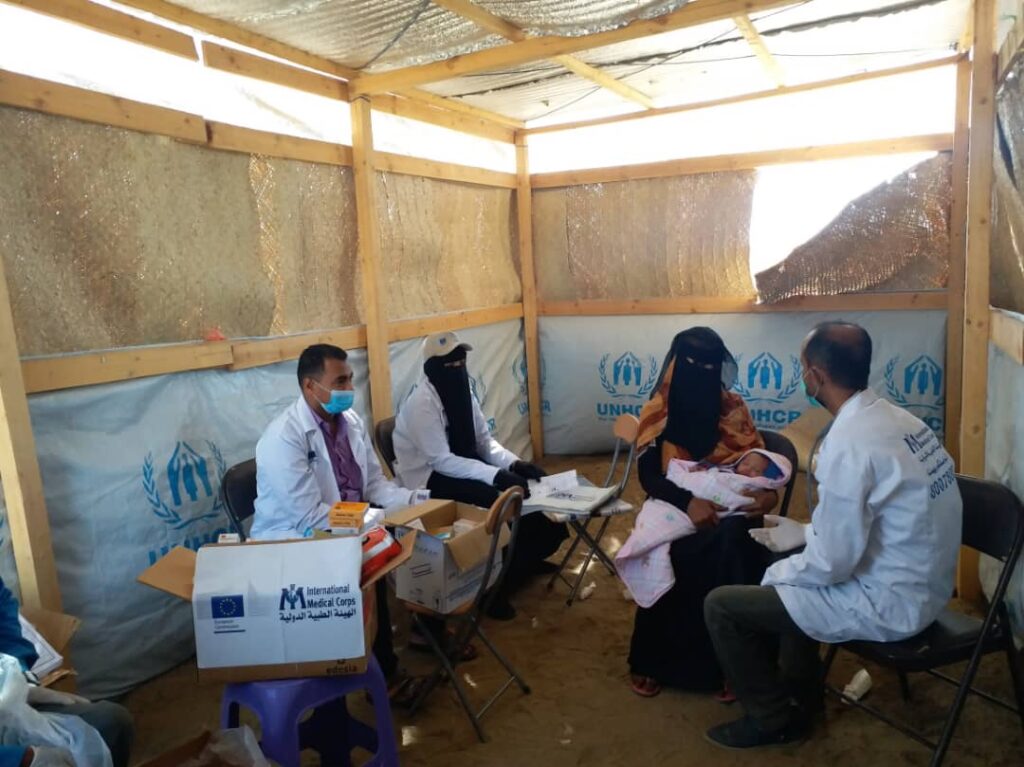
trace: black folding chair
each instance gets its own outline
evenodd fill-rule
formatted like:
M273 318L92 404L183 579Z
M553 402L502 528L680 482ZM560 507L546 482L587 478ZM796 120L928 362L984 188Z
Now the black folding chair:
M395 466L396 458L393 441L393 434L395 427L395 417L390 417L382 420L377 423L374 431L376 447L380 455L385 462L393 478L395 475Z
M451 613L442 614L417 604L403 601L419 633L426 639L439 664L425 680L410 709L410 714L414 714L433 689L445 678L450 681L481 743L487 740L480 722L481 718L498 698L515 682L526 695L531 690L519 673L499 651L482 630L481 620L507 574L518 535L523 499L522 489L514 486L502 493L492 506L484 524L486 532L492 537L480 587L473 599ZM463 656L466 647L474 636L478 637L510 675L501 686L479 710L474 710L463 685L455 671L455 667ZM511 537L503 556L500 570L492 588L488 587L499 545L499 535L504 525L511 525ZM424 619L443 619L455 635L444 650Z
M222 478L221 491L229 522L241 541L247 540L247 534L242 523L254 515L254 503L257 496L256 463L255 459L250 459L229 468Z
M570 607L575 600L588 569L595 556L605 565L611 575L617 576L617 571L611 557L603 550L601 543L612 517L634 511L633 505L620 500L628 482L636 454L636 444L639 428L639 420L629 413L618 416L613 426L613 433L616 439L613 455L609 470L602 487L616 487L612 497L587 517L567 515L567 521L575 536L563 558L547 584L547 589L551 590L558 579L571 588L566 603ZM570 581L564 574L564 570L580 543L588 547L583 563L574 581ZM591 522L599 519L601 523L595 536L591 534L589 528ZM625 458L625 463L620 478L616 483L615 478L621 458Z
M932 767L940 766L947 751L968 693L973 693L1018 714L1024 728L1024 675L1020 668L1004 597L1014 568L1024 544L1024 506L1010 490L1000 484L958 475L957 479L963 500L963 545L1003 561L1003 568L984 620L946 609L932 625L919 635L903 641L886 643L855 641L829 647L825 663L826 676L839 649L847 650L869 661L898 672L905 700L909 698L908 672L925 672L956 687L957 691L937 743L909 726L893 719L869 705L845 696L841 691L826 684L826 690L878 718L933 750ZM1004 652L1008 660L1017 703L1017 708L971 686L983 654ZM959 681L935 669L968 660L967 667Z
M798 471L798 455L795 447L787 437L780 433L772 431L762 430L760 433L765 443L765 450L782 455L788 459L792 467L791 475L785 487L781 505L778 512L779 516L787 516L790 502L793 492Z

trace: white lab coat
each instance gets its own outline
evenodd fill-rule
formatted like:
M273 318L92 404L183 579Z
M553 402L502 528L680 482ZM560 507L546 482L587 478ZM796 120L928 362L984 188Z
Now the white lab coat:
M256 446L257 496L251 536L256 539L306 538L313 530L325 528L330 507L341 499L324 435L306 401L301 397L274 419L265 430ZM370 439L358 414L351 409L340 415L346 419L349 444L363 477L363 500L386 509L406 506L416 501L416 494L398 486L384 476ZM377 524L384 515L375 509L366 520L367 524Z
M448 422L441 400L434 386L424 377L401 407L397 417L393 438L396 457L396 473L398 481L406 488L425 487L430 474L435 471L453 478L474 480L492 484L499 469L507 469L520 458L494 440L476 397L472 398L477 451L482 460L476 460L455 455L450 450L447 433Z
M852 640L895 641L915 635L932 623L952 596L961 533L962 504L951 459L932 432L922 421L867 389L843 404L820 450L816 475L819 480L819 501L807 530L807 544L804 551L772 564L762 582L775 587L794 622L812 638L829 644Z

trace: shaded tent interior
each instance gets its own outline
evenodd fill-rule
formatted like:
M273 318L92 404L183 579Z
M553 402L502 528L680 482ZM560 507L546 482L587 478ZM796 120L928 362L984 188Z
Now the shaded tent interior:
M434 330L454 329L478 341L474 385L499 438L521 454L599 452L609 447L607 417L616 408L637 407L673 327L721 323L746 364L772 358L741 381L770 428L804 412L794 401L792 360L800 330L828 316L861 319L886 340L873 383L937 424L964 471L995 477L1024 493L1024 411L1018 403L1024 355L1024 106L1020 3L1009 0L612 1L608 0L301 2L274 0L127 0L119 2L4 0L0 10L0 113L0 250L8 299L0 301L5 360L1 428L5 497L0 574L29 603L64 609L85 619L75 647L86 692L118 693L179 662L192 651L187 611L129 586L130 573L173 544L199 546L222 526L214 495L175 493L165 468L179 444L189 444L213 474L249 456L264 424L294 396L294 360L308 343L331 342L353 350L360 414L370 423L398 409L418 377L418 340ZM864 157L911 157L808 228L803 207L813 188L776 203L778 231L803 226L807 234L763 264L756 219L769 168L781 176L805 164L840 170ZM888 133L882 107L857 129L843 112L806 121L829 86L861 105L898 79L902 94L944 83L947 111ZM57 36L35 57L17 53L17 29L43 30L43 22L109 48L112 61L138 53L173 86L113 76L94 59L72 68L56 60ZM997 59L994 125L964 95L986 36L969 23L977 8L990 8ZM968 123L992 130L992 179L968 184ZM942 371L934 392L907 371L924 357ZM111 635L140 665L103 661ZM126 585L123 605L96 603L118 578ZM961 593L979 596L976 567L968 566ZM164 634L145 630L147 618L173 614ZM990 375L960 385L964 368ZM455 56L456 75L440 71Z

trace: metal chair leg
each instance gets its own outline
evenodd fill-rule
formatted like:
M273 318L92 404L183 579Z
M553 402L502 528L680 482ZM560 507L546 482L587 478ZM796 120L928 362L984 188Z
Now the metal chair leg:
M1015 647L1011 632L1005 630L1005 650L1014 689L1017 711L1021 721L1022 730L1024 728L1024 673L1021 669L1022 657Z
M971 658L963 675L951 708L948 715L929 767L940 767L950 744L964 704L971 689L982 655L980 643Z
M574 530L575 536L567 552L559 564L557 569L552 575L546 587L548 591L552 590L557 579L561 577L564 580L566 580L562 574L565 568L580 542L580 536L578 532Z
M495 657L506 669L520 687L524 694L530 694L532 690L508 660L496 647L489 639L478 624L475 628L475 632Z
M898 675L899 679L902 698L904 702L910 702L912 698L908 677L905 671L898 671Z
M439 661L444 674L448 676L454 689L467 716L470 720L480 742L486 742L487 738L484 733L478 717L474 711L463 687L455 672L454 666L446 653L437 642L432 632L426 631L425 635L432 650ZM410 708L410 715L415 714L425 698L436 686L442 674L438 674L439 668L427 681ZM414 620L419 624L418 617L414 616Z

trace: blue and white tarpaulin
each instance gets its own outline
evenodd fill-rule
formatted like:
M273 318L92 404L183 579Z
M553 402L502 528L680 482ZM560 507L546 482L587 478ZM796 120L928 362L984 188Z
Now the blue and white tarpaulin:
M473 391L495 437L501 444L521 457L529 458L531 454L526 380L525 375L526 368L522 329L522 321L517 319L458 331L459 338L474 347L467 357L467 366ZM417 338L390 344L390 359L393 398L396 414L423 375L422 338Z
M988 391L986 422L986 459L985 476L1012 489L1020 498L1024 498L1024 367L994 345L990 344ZM1010 583L1006 599L1019 645L1024 642L1024 567L1018 565ZM982 557L980 572L982 584L987 595L992 596L1003 564L989 557Z
M780 430L811 406L801 389L800 343L817 322L838 318L835 314L795 313L758 314L672 315L617 317L545 317L540 320L542 399L545 449L552 454L593 453L612 448L611 424L621 413L638 413L653 391L673 335L686 328L703 325L715 328L737 360L739 370L735 390L745 397L758 428ZM943 427L944 393L945 311L909 311L905 312L848 312L840 318L863 325L872 336L874 351L870 384L882 395L913 412L941 435Z

